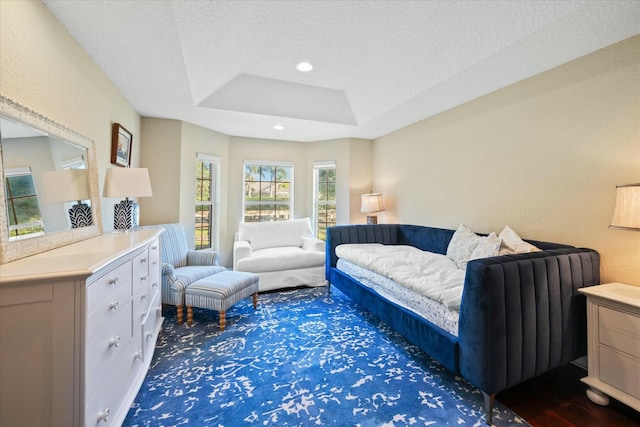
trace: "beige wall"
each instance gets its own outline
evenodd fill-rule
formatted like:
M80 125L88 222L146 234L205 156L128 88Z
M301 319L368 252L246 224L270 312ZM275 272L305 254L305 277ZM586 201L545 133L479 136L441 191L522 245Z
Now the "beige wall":
M112 122L120 123L133 134L132 165L138 166L141 150L140 127L140 117L117 89L42 3L38 1L0 1L0 93L5 96L95 141L99 171L100 189L104 180L105 169L110 166ZM113 204L120 200L102 198L102 215L105 232L113 228Z
M140 221L143 225L179 222L180 214L180 195L181 161L182 121L143 117L141 123L141 135L145 143L142 148L140 166L148 168L154 197L140 199Z
M196 163L197 153L220 157L221 161L220 180L218 199L219 213L217 218L219 226L218 247L221 252L221 264L231 266L230 256L232 247L233 232L229 231L227 214L229 181L229 136L188 123L183 123L182 130L181 164L180 171L181 176L180 199L180 213L179 220L186 228L188 235L192 236L194 232L195 204L195 195Z
M366 215L360 212L360 194L370 192L372 184L371 168L373 148L372 141L352 138L313 142L307 144L308 155L307 170L309 185L313 185L313 170L314 162L327 161L336 161L336 220L338 224L366 223ZM312 213L313 201L313 189L309 188L307 196L307 205L310 213Z
M582 58L376 140L374 148L375 189L384 193L389 221L455 228L462 222L479 232L500 231L507 224L524 237L595 248L601 253L603 281L620 281L640 285L640 233L607 229L613 210L616 184L640 182L640 35Z

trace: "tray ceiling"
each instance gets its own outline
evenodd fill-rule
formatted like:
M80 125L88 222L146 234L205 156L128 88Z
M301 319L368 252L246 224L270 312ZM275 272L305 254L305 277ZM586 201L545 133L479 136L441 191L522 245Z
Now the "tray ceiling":
M350 137L373 139L403 127L640 33L640 1L207 1L107 1L45 0L45 4L141 115L187 121L229 135L281 140L310 141ZM315 68L303 74L294 67L301 61L309 61ZM273 125L285 127L275 131Z

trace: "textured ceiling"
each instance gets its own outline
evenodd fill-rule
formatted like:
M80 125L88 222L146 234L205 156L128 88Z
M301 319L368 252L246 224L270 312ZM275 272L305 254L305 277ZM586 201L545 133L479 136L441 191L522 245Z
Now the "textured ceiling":
M310 141L349 137L372 139L640 33L640 1L300 1L143 1L45 0L47 6L141 115L183 120L230 135L283 140ZM315 68L309 73L298 72L294 65L303 60L311 62ZM284 126L283 130L273 130L275 124Z

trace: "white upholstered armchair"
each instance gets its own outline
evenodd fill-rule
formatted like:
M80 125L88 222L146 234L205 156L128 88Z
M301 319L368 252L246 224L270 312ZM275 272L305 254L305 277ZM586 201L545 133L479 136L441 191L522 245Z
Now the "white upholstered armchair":
M152 226L146 226L140 228L148 228L152 227L161 228L165 230L160 236L160 240L162 264L162 303L176 306L178 323L182 325L183 319L184 293L188 286L198 280L226 270L226 268L218 265L219 251L205 250L196 251L188 249L186 235L183 225L178 224L163 224Z
M325 242L312 236L311 226L309 218L284 221L253 223L241 223L235 237L233 253L233 270L256 273L260 279L259 291L264 291L301 286L321 286L326 285L324 274L325 256Z

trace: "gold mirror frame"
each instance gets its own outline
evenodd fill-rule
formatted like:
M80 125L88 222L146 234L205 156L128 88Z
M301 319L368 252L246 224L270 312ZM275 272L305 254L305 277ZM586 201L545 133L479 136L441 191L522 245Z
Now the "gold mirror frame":
M87 152L87 165L91 198L93 225L79 228L63 230L21 240L9 241L9 230L6 200L1 145L0 148L0 176L3 180L0 190L0 264L2 264L43 252L102 234L102 222L100 204L100 197L96 153L94 141L75 132L34 111L27 108L3 96L0 96L0 115L25 124L46 133L85 148Z

